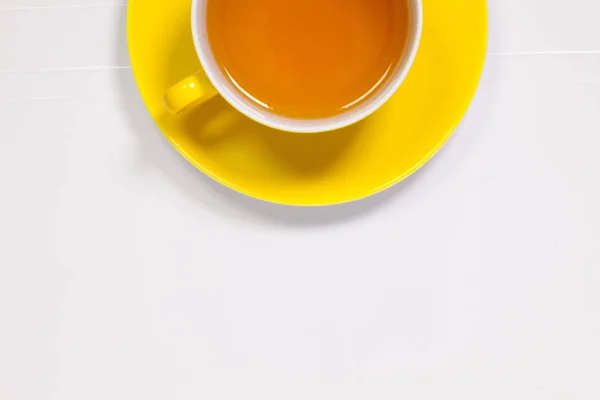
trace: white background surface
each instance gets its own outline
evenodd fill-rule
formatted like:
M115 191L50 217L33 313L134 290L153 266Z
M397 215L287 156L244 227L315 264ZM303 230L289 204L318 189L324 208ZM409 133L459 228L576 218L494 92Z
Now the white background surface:
M596 0L490 0L490 52L478 94L460 129L435 159L405 183L369 200L333 208L299 209L261 204L213 184L183 160L155 128L138 96L129 65L125 39L126 1L116 0L0 0L0 400L212 399L600 399L600 185L600 3Z

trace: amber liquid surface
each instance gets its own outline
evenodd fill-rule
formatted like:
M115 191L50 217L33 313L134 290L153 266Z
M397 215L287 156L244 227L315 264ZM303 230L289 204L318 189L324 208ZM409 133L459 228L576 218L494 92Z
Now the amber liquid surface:
M409 14L406 0L207 0L207 23L208 39L218 64L234 86L252 101L281 115L297 118L320 118L338 114L363 102L385 82L389 72L393 71L404 51L408 34Z

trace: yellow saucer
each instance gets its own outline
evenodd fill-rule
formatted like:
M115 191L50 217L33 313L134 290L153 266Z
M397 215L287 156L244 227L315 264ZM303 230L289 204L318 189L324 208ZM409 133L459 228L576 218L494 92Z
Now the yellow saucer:
M385 106L366 120L348 128L322 134L298 134L276 131L249 120L218 97L183 116L171 116L164 108L161 97L170 86L200 69L192 40L190 21L191 0L130 0L128 7L128 37L132 67L143 98L154 120L177 150L199 169L225 185L251 196L273 202L300 205L322 205L344 202L368 196L389 187L410 175L431 158L448 138L463 116L475 92L484 63L487 39L487 8L485 0L424 0L424 29L420 48L412 70L399 90Z

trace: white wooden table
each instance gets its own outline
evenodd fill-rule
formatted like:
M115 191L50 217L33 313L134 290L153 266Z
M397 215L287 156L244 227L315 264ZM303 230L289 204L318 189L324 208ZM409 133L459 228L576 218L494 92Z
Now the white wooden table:
M122 0L0 0L0 400L212 399L325 399L596 400L600 398L600 14L598 0L489 0L490 33L489 56L478 94L460 129L434 161L405 183L369 200L333 208L299 209L261 204L213 184L183 160L154 127L138 95L129 66L126 44L126 2Z

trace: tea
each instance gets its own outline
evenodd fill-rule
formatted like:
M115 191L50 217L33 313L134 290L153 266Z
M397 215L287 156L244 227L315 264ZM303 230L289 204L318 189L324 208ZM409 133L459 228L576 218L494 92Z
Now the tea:
M394 70L402 55L406 45L409 27L409 12L407 0L207 0L207 25L208 39L214 55L224 74L237 89L257 104L278 114L296 118L321 118L338 114L361 103L386 82L387 75Z

